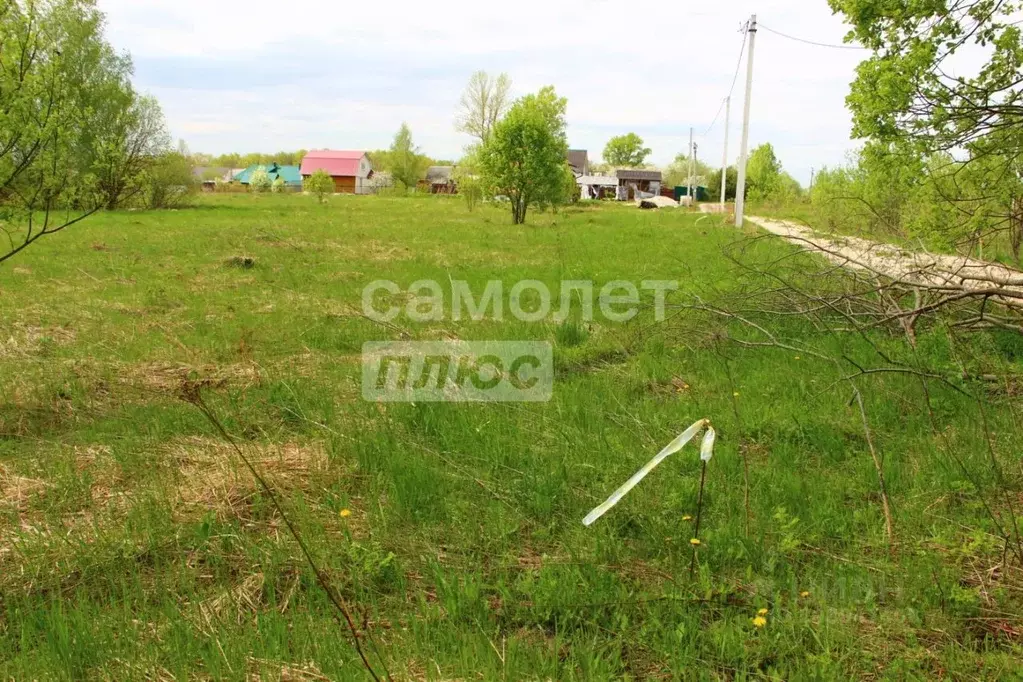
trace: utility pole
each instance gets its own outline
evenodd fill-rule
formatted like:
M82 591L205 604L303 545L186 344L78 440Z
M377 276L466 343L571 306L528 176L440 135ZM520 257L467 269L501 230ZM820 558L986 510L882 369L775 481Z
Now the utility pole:
M743 128L741 142L736 200L735 227L742 227L744 219L746 175L746 169L748 157L748 144L753 75L755 39L757 31L757 24L756 15L752 14L748 28L749 38L749 47Z
M689 203L690 207L694 206L695 204L692 194L692 184L693 164L695 156L695 148L693 136L693 128L691 127L690 132L689 155L687 170L687 195L689 198Z
M697 160L699 151L699 144L694 141L690 178L690 182L692 189L694 205L697 198L695 195L698 194L698 186L695 174L698 168L698 164Z
M724 138L724 146L722 167L720 199L721 209L721 214L725 214L727 176L728 156L728 145L730 114L730 103L731 95L725 98L726 112Z
M815 175L815 170L812 166L811 170L810 181L809 190L812 191L814 183Z

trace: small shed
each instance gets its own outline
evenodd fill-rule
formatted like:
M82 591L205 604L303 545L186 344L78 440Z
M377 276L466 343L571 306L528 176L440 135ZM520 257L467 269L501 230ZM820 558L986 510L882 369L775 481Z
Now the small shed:
M194 181L199 184L204 192L213 192L219 183L231 181L230 169L223 167L208 167L196 166L192 170Z
M618 183L618 179L612 176L581 175L576 181L580 188L580 198L584 200L589 199L603 199L607 197L614 197Z
M662 171L634 169L616 169L615 176L619 190L619 199L634 200L638 192L659 195L662 179Z
M455 166L431 166L427 169L425 179L421 183L427 191L433 194L457 194L457 186L454 180Z

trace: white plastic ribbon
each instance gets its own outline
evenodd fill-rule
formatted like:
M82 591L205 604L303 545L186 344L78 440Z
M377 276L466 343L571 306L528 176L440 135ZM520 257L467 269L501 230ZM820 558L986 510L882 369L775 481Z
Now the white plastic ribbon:
M668 457L682 449L686 444L694 438L705 428L709 428L709 432L705 435L701 449L701 457L705 462L710 460L716 435L708 420L704 419L695 423L674 440L616 491L602 504L590 512L583 521L584 525L588 527L616 505L637 485L651 472Z
M708 427L708 429L704 436L701 446L701 460L705 462L711 461L713 454L713 450L716 438L716 433L713 427Z

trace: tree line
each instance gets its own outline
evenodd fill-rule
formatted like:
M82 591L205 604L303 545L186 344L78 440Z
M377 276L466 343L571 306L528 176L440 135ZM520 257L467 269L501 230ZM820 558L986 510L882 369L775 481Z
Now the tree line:
M129 55L117 52L104 38L104 16L90 0L10 0L0 5L0 198L7 241L0 249L0 263L40 238L59 231L101 208L115 209L128 204L160 208L178 202L191 180L190 160L173 149L161 108L154 98L135 90L131 84L132 64Z
M811 219L831 230L899 238L934 249L1023 263L1023 68L1023 33L1018 19L1019 3L990 0L962 0L952 12L941 3L889 3L879 0L829 0L833 10L845 16L852 38L873 53L859 65L847 102L853 116L853 135L865 143L846 163L819 173L810 196ZM977 65L972 74L956 61L966 52Z

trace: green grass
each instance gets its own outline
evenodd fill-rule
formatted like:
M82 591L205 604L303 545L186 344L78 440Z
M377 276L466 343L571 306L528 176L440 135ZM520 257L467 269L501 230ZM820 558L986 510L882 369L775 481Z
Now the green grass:
M866 402L894 505L897 543L886 543L873 464L840 368L775 348L740 349L723 341L725 322L677 309L661 324L645 313L631 323L480 321L378 324L360 316L362 287L374 280L466 279L479 294L487 281L542 280L557 294L562 280L680 280L675 302L737 290L745 281L721 251L744 236L708 217L619 206L577 207L515 226L495 207L469 213L457 199L336 198L323 207L309 197L208 197L192 210L106 213L40 243L0 269L0 678L23 679L360 679L365 676L349 639L276 512L200 412L175 395L183 379L203 381L209 401L280 490L289 513L400 679L692 679L1005 678L1020 674L1020 568L1007 563L982 499L1006 518L974 406L953 391L935 390L934 407L943 439L934 434L914 379L874 376ZM548 404L370 404L361 400L360 350L364 342L398 339L402 333L414 339L545 340L556 345L555 398ZM699 463L695 448L672 457L592 529L581 518L690 423L708 416L719 430L719 448L709 468L697 574L689 576ZM1018 508L1021 439L1012 402L993 402L988 408L994 451ZM1023 351L1015 337L992 336L983 357L1018 369ZM958 368L940 333L922 333L919 354L954 373ZM790 316L771 323L792 342L825 344L805 321ZM899 341L880 332L866 340L834 340L852 358L870 353L867 340L896 348ZM750 514L743 506L744 455L750 466ZM750 623L762 607L769 610L764 629ZM942 447L951 441L967 472ZM760 256L789 247L762 244Z

